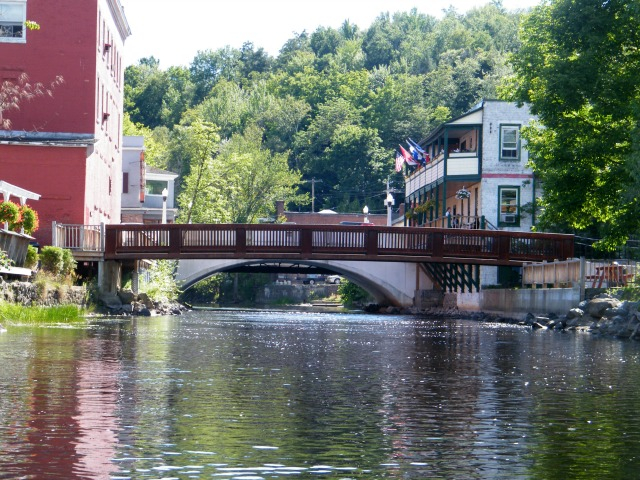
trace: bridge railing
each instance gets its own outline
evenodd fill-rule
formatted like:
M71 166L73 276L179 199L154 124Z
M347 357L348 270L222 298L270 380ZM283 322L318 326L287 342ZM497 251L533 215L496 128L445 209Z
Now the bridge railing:
M471 262L505 264L570 258L573 254L573 235L436 228L327 225L257 224L169 224L165 225L106 225L105 259L212 258L271 258L294 259L324 259L406 261L420 262L434 260L467 259Z

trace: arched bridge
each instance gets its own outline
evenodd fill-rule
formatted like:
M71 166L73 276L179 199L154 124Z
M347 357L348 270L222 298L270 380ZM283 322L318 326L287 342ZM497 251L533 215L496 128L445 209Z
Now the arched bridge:
M343 274L366 287L380 298L385 298L395 304L407 305L425 278L443 290L479 289L479 265L519 266L524 262L550 261L573 257L573 235L487 230L432 228L328 225L262 224L169 224L165 225L106 225L104 260L168 259L191 260L180 264L179 275L185 288L217 271L231 270L252 263L269 263L276 265L286 262L316 266Z

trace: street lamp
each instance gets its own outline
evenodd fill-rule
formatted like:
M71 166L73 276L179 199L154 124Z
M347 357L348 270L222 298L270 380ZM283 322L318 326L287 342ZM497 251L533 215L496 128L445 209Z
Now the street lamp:
M363 209L364 219L364 223L369 223L369 220L367 216L369 212L368 206L365 205Z
M162 219L161 223L166 225L167 221L167 203L168 191L165 187L162 191L163 204L162 207Z
M388 192L384 204L387 208L387 226L391 226L392 224L392 206L394 206L395 202L394 198L390 192Z

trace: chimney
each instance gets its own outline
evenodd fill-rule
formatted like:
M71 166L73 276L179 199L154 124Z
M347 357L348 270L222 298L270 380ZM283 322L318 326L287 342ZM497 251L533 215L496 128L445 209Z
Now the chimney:
M281 217L284 216L285 211L284 208L284 201L282 200L277 200L276 203L276 220Z

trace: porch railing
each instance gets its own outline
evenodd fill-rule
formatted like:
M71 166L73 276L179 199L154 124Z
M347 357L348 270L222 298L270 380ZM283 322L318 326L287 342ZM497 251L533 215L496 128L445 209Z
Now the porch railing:
M52 230L53 234L52 245L74 251L95 252L104 252L104 224L96 225L79 225L61 224L54 222Z
M466 215L464 216L458 215L456 216L442 216L425 222L424 227L447 228L478 229L497 230L497 228L483 216Z

